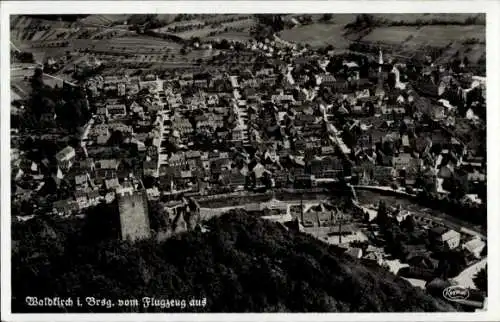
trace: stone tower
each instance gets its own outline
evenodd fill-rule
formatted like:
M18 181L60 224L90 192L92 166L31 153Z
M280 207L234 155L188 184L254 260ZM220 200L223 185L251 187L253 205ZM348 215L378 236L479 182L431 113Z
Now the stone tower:
M147 199L144 191L135 191L125 190L123 191L117 191L117 198L121 232L121 238L124 240L130 240L135 241L139 239L150 238L150 226L148 214Z

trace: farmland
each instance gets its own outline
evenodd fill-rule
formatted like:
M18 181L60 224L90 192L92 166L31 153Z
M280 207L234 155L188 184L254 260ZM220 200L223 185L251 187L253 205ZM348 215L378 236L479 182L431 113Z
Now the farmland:
M437 58L436 62L445 61L459 57L467 57L472 64L483 64L486 52L485 45L485 16L480 14L416 14L412 15L394 14L372 14L373 26L359 30L348 28L356 19L357 14L333 14L329 22L321 21L321 15L312 15L312 23L304 25L299 24L292 28L283 30L280 34L280 38L287 41L305 44L315 47L330 45L339 50L346 49L352 41L359 41L380 46L387 45L387 50L393 53L408 57L423 58L420 52L425 52L430 48L443 48L444 52ZM287 15L285 19L299 19L301 15Z
M200 38L202 42L225 39L230 40L248 40L252 38L250 31L257 23L258 19L253 15L226 14L222 15L199 14L179 15L175 14L155 15L90 15L73 22L40 19L32 16L14 16L11 20L11 41L22 50L26 50L33 53L37 61L44 62L49 57L57 58L71 53L73 56L92 55L102 59L112 70L119 67L124 69L153 68L163 65L173 66L196 63L200 59L205 59L217 54L216 50L189 50L181 54L182 43L138 33L127 28L131 25L142 25L152 20L165 26L154 30L153 32L173 34L185 39ZM316 48L331 45L337 50L346 50L353 41L359 41L380 46L386 45L387 51L407 57L418 55L432 47L445 48L436 62L467 56L472 64L483 64L485 55L484 15L464 14L415 14L411 15L393 14L372 14L373 26L360 30L345 28L357 20L358 14L333 14L324 21L322 14L312 15L288 14L282 16L287 22L294 21L295 27L287 27L279 33L279 37L287 41L306 44ZM70 73L72 64L68 63L63 72ZM310 15L309 23L302 19Z
M187 39L194 37L204 38L207 37L213 37L223 33L238 32L244 32L248 33L251 27L255 25L256 21L252 17L236 15L223 15L210 18L205 20L201 19L194 19L185 21L175 22L164 27L154 30L159 33L173 33L182 38Z
M372 14L376 20L381 20L387 22L392 23L396 22L406 24L414 24L419 21L423 23L430 23L438 21L453 24L463 24L471 20L471 18L476 18L476 23L485 24L485 14L471 14L467 13L459 14L455 13L451 14L443 13L418 13L409 15L407 14L399 14Z
M343 36L344 30L344 25L340 24L316 23L315 24L300 26L290 29L281 32L281 38L287 41L308 44L313 47L318 47L331 44L336 48L347 48L350 42Z
M123 22L127 20L131 15L119 14L103 15L105 14L100 14L96 15L91 15L85 18L80 20L79 22L84 25L101 25L105 26L113 24L119 22Z
M207 40L219 40L223 39L239 41L246 41L252 39L252 38L248 32L242 32L232 31L234 32L228 31L230 32L225 32L212 36L206 37Z
M475 64L479 63L481 59L485 57L486 52L484 26L476 25L460 26L462 25L450 25L445 27L428 25L430 26L416 27L406 26L382 27L376 28L366 36L362 38L362 41L374 43L381 43L393 45L400 51L408 53L414 53L424 46L446 48L436 62L447 61L456 57L467 57L471 63ZM472 43L467 43L468 39Z
M19 43L35 41L58 40L64 40L76 37L76 36L81 30L77 23L73 23L58 21L51 21L23 16L13 16L11 19L11 39L16 41Z
M406 46L417 47L420 45L425 44L432 46L445 46L451 42L457 41L461 42L467 39L475 38L481 42L485 42L484 26L476 25L464 26L454 25L450 25L445 28L441 26L424 26L422 27L404 26L380 27L376 28L366 36L362 38L363 41L374 42L382 42L392 44L400 44L404 42Z
M114 38L104 41L100 41L95 43L92 48L95 50L104 51L108 51L126 53L134 53L138 54L147 53L161 53L170 50L178 50L182 47L180 45L163 39L144 36L134 36L132 37L124 37Z
M169 50L178 51L181 47L180 45L163 39L144 36L133 35L133 36L116 37L109 39L75 39L68 41L67 46L61 46L47 47L43 45L35 43L32 47L20 46L35 54L38 52L44 53L46 57L56 57L64 54L68 51L85 51L106 53L119 54L163 54ZM44 56L39 58L43 60Z

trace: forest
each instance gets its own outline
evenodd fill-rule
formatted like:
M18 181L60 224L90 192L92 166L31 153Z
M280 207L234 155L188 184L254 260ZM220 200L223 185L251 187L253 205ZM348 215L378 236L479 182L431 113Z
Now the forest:
M26 223L14 223L12 231L12 312L66 312L60 308L39 308L27 307L24 300L26 296L74 296L91 296L115 300L126 297L140 299L144 296L160 298L206 299L206 306L163 309L156 307L109 308L84 306L67 308L67 312L269 312L392 312L455 311L452 306L440 299L436 299L377 265L369 266L344 254L339 248L325 244L308 235L287 229L280 224L269 222L240 210L235 210L206 222L203 228L177 235L161 242L152 239L134 243L117 240L112 234L106 234L107 225L101 222L111 220L109 212L94 213L91 220L38 217Z

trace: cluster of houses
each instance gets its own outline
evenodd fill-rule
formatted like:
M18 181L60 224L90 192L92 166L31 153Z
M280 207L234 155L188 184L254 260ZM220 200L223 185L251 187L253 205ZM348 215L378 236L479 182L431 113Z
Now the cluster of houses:
M437 99L424 98L409 77L412 68L381 53L376 61L338 59L333 53L321 54L311 49L303 49L276 38L263 42L230 42L239 51L220 55L219 65L162 75L149 74L142 76L94 76L85 83L94 114L86 128L80 146L68 146L55 156L54 180L64 181L74 190L73 197L55 202L57 214L69 214L95 204L100 200L112 201L116 189L143 184L149 198L155 199L177 194L206 195L246 189L308 188L345 178L356 184L421 188L421 177L430 180L437 191L445 193L445 181L458 177L480 184L485 181L485 160L444 127L459 117L451 101L463 100L469 108L468 115L482 107L480 99L484 93L484 80L432 66L420 70L419 80L428 78ZM32 163L19 168L18 177L41 165ZM482 202L476 195L470 195L468 202ZM232 62L223 64L225 54Z

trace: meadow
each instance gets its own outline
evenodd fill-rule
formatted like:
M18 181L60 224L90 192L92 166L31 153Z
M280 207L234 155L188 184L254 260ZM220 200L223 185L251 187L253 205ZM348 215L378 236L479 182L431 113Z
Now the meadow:
M328 45L332 45L338 49L347 48L350 43L343 35L344 33L344 25L335 23L317 23L300 26L290 29L283 30L280 34L280 38L287 41L311 45L311 47L320 47Z

